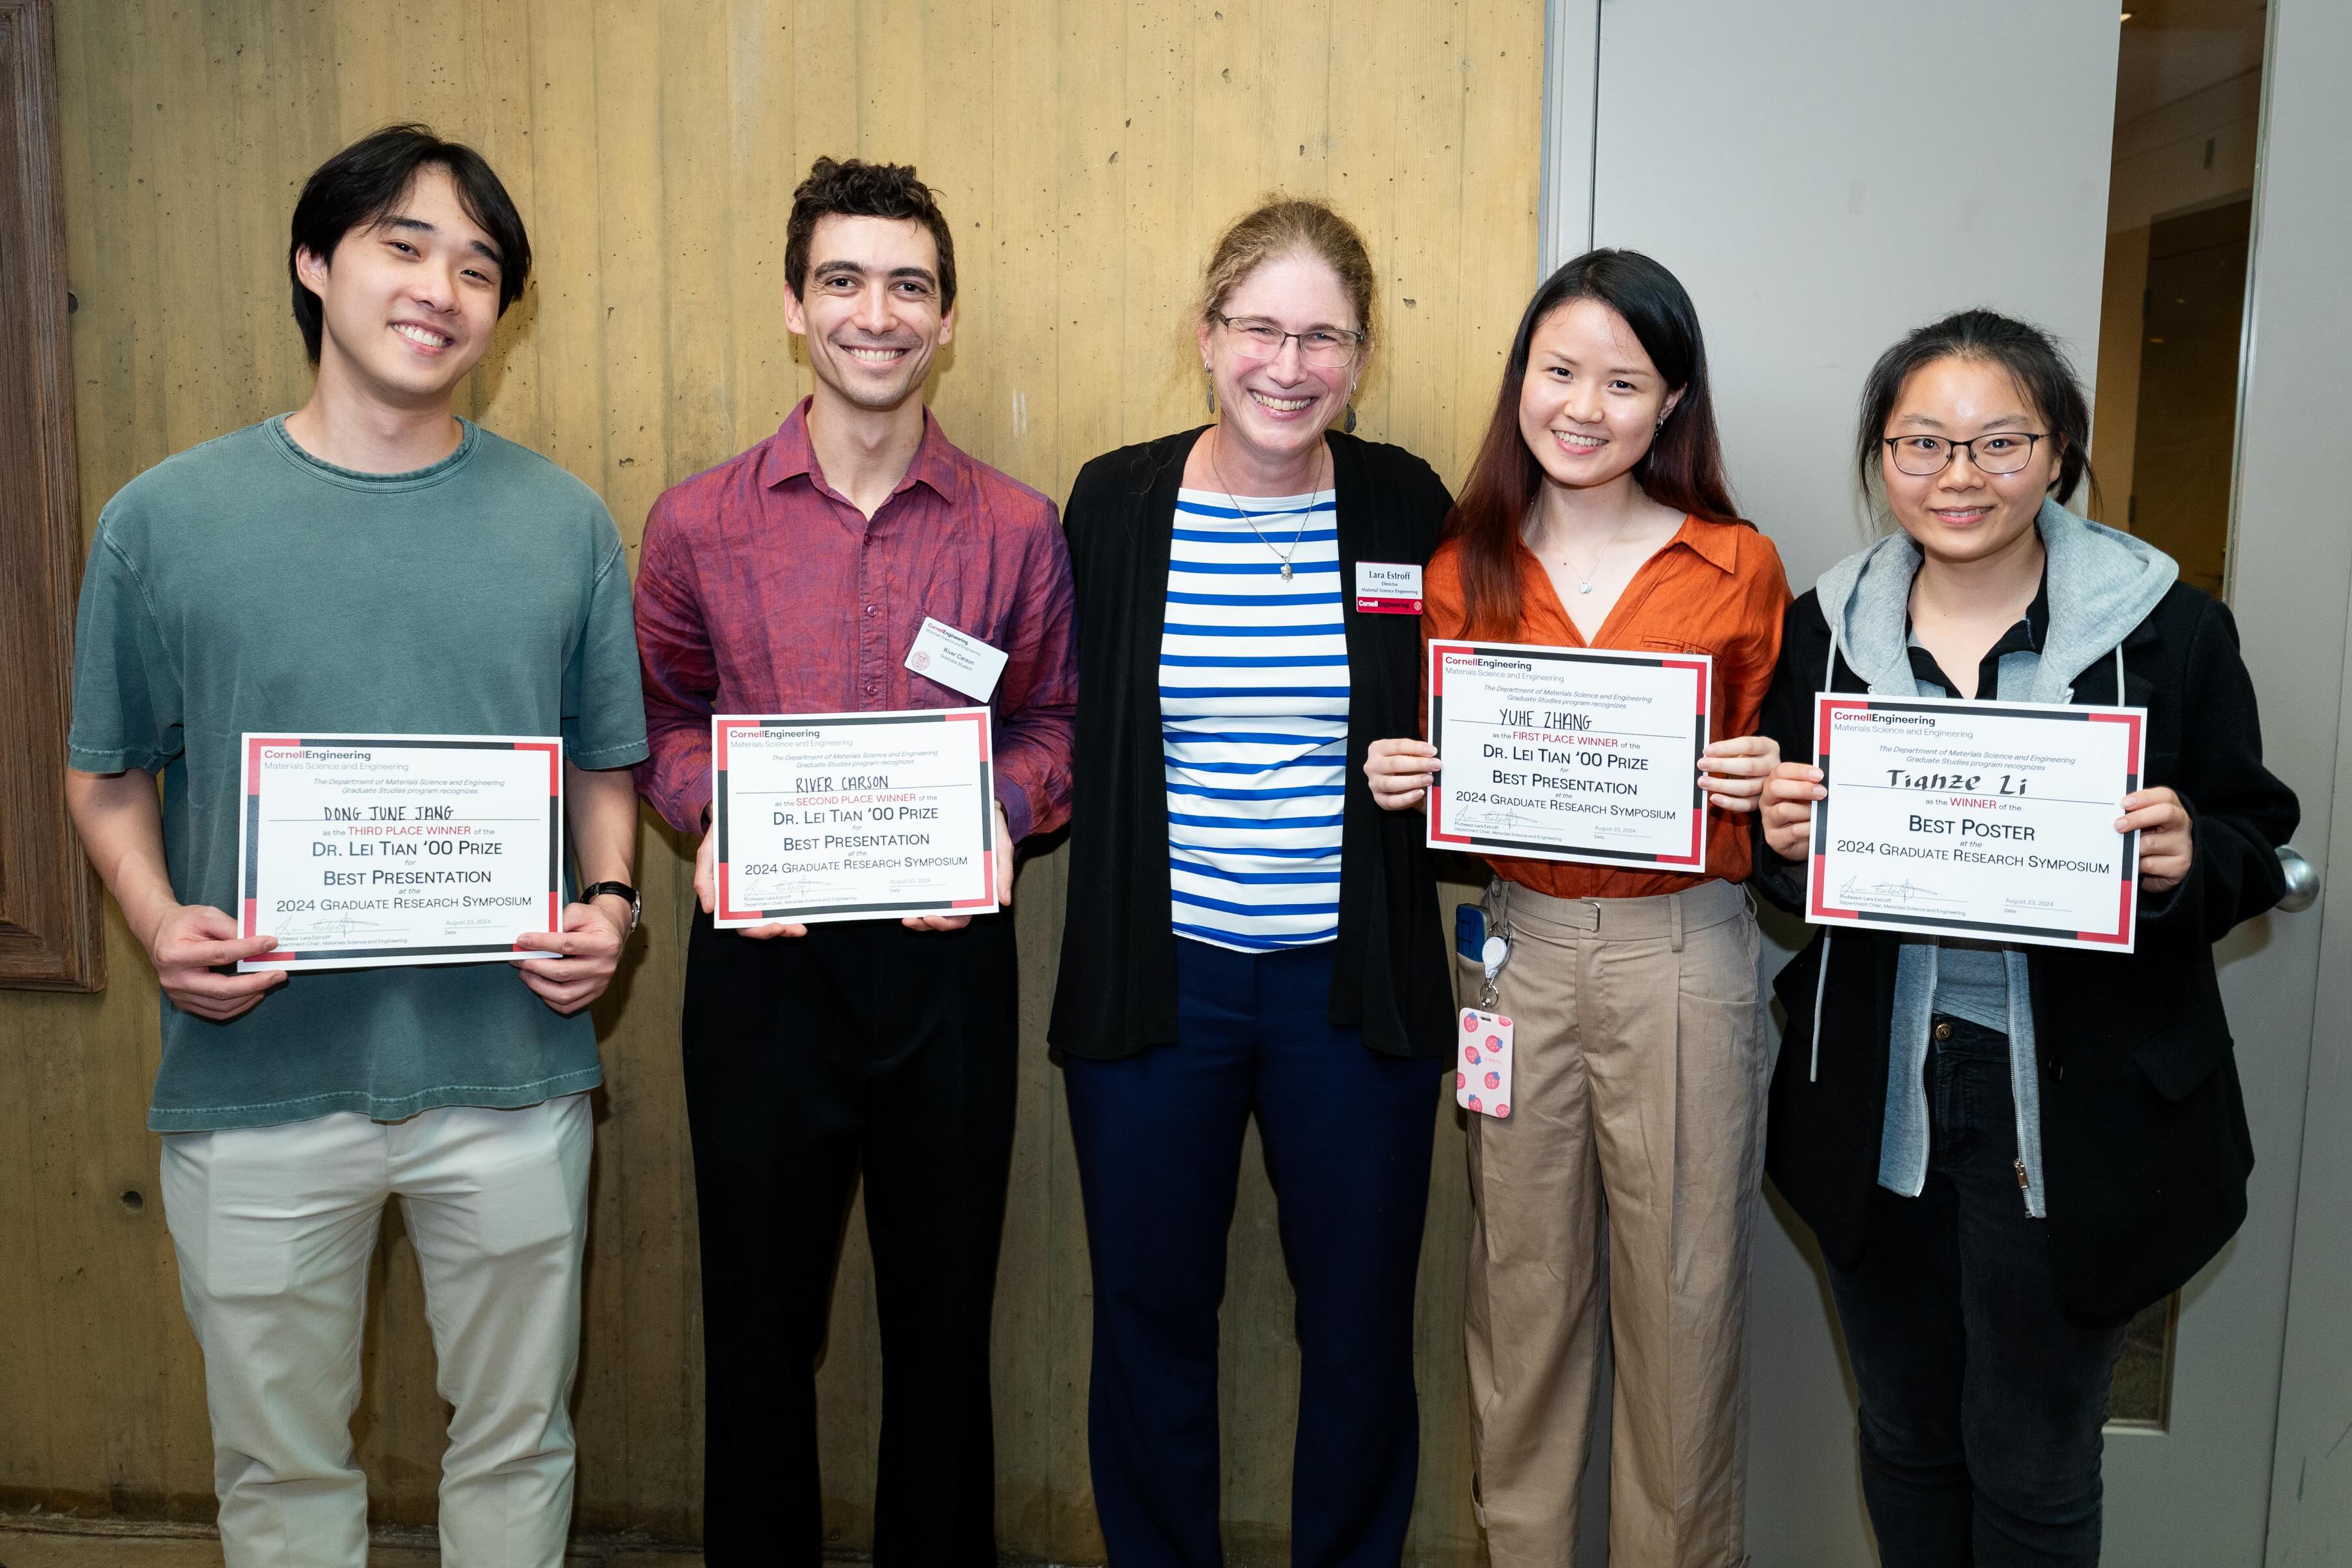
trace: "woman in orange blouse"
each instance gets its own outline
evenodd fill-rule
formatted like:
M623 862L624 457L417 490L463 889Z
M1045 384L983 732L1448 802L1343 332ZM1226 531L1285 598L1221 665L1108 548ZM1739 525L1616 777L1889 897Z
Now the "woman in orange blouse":
M1673 274L1637 252L1600 249L1569 263L1541 288L1519 323L1488 433L1427 573L1423 637L1713 655L1715 733L1700 766L1710 805L1706 869L1697 875L1492 856L1487 909L1510 941L1493 1009L1516 1021L1516 1077L1507 1119L1472 1116L1468 1149L1475 1205L1465 1321L1480 1513L1496 1568L1569 1561L1604 1328L1615 1349L1610 1560L1653 1568L1723 1568L1743 1562L1744 1319L1769 1065L1752 910L1739 884L1750 872L1753 811L1778 747L1753 733L1776 658L1788 586L1772 543L1736 514L1725 480L1696 310ZM1364 767L1375 799L1392 811L1422 805L1440 760L1425 741L1374 742ZM1465 990L1484 989L1481 963L1464 959Z

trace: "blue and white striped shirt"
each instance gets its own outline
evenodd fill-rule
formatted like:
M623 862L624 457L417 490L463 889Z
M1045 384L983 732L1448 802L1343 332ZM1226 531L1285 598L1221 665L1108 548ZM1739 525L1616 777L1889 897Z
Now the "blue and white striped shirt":
M1333 940L1337 936L1349 688L1334 491L1283 498L1242 498L1257 531L1226 494L1181 489L1175 513L1160 680L1170 835L1172 925L1176 933L1243 952L1262 952ZM1280 554L1296 534L1292 579L1282 578Z

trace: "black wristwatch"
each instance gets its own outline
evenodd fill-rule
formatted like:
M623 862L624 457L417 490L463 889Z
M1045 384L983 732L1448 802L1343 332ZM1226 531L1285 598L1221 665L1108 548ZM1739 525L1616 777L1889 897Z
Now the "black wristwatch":
M581 902L589 902L598 897L609 894L625 899L629 909L629 917L625 937L634 934L639 924L641 914L641 899L637 889L624 882L607 880L591 884L580 891Z

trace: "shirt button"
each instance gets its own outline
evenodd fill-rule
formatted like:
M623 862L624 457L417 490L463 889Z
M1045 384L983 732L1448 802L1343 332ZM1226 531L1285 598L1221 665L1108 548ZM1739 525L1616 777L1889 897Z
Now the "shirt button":
M865 615L870 617L877 614L879 607L868 604L864 610Z

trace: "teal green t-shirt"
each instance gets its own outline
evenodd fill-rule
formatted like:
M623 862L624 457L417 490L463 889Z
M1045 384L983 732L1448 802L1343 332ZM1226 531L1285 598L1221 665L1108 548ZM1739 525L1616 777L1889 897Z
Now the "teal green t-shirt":
M236 910L241 731L562 735L568 759L588 770L624 767L647 755L624 547L597 494L550 461L467 422L455 453L428 468L395 475L365 475L322 463L298 447L277 417L177 454L128 484L103 510L85 573L77 628L70 765L91 773L137 769L161 774L168 875L181 901ZM388 1121L445 1105L517 1107L593 1087L602 1079L589 1016L559 1017L507 963L297 973L238 1019L213 1024L163 1003L162 1060L148 1126L162 1132L266 1125L348 1110Z

